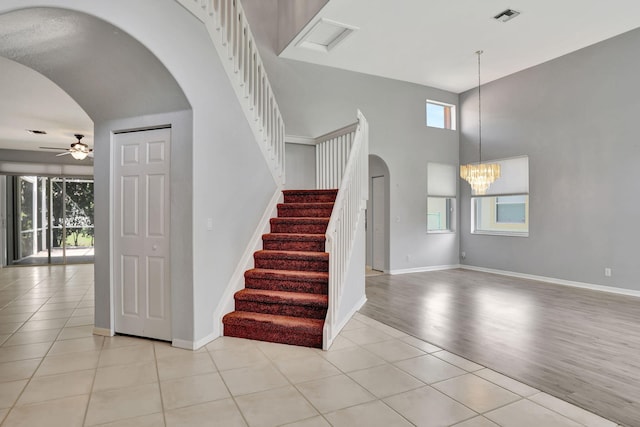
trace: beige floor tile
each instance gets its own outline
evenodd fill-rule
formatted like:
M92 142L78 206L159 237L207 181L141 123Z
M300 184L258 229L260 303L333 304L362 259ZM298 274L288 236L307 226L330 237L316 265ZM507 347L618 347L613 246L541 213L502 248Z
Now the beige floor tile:
M67 321L66 317L61 319L57 319L35 320L30 320L24 323L20 330L22 332L51 329L59 329L63 327Z
M479 413L483 413L520 399L521 397L486 380L471 374L461 376L431 385L435 388Z
M28 381L27 379L22 379L24 380L6 382L0 383L0 409L9 408L14 404L22 391L25 387Z
M69 427L82 426L88 398L88 395L53 400L22 406L14 407L7 416L2 427L60 426Z
M51 356L79 352L100 350L104 341L104 337L95 335L90 337L65 340L54 342L47 355Z
M455 425L455 427L500 427L493 422L482 416L477 416L461 423Z
M416 348L397 339L390 340L371 344L363 345L362 347L387 361L393 362L425 355L425 352Z
M322 354L327 360L344 372L348 372L356 370L363 369L384 364L386 363L383 359L364 349L358 346L354 347L351 347L341 350L331 352L327 352Z
M344 409L324 415L333 427L352 427L357 425L361 425L369 427L410 427L413 425L388 406L381 401L374 401Z
M86 325L93 325L94 323L94 316L92 315L90 316L78 316L70 317L67 322L66 321L65 327L72 327Z
M448 426L467 419L471 418L477 414L466 407L429 386L407 392L384 399L385 402L399 413L417 426L423 427Z
M77 302L56 303L52 303L50 302L41 306L39 312L49 311L68 310L73 310L77 306Z
M218 370L222 371L225 370L241 368L253 366L260 364L268 363L268 359L257 347L253 346L242 349L225 349L209 351L212 357Z
M360 385L345 375L339 375L309 382L297 385L298 390L310 401L315 408L322 413L332 412L340 409L374 400L376 398Z
M112 348L104 350L100 353L99 367L126 365L145 362L150 362L155 360L153 346L145 343L141 345L135 345L118 348Z
M38 367L42 359L29 359L27 360L16 361L10 362L0 363L0 382L7 382L30 378Z
M234 396L258 392L284 386L288 384L287 380L271 363L254 366L224 371L220 372L224 381Z
M469 360L461 357L449 352L445 351L441 351L432 353L432 355L469 372L477 371L484 368L484 367Z
M466 372L450 364L430 355L427 355L394 363L395 366L412 375L422 381L428 384L444 380L465 374Z
M144 362L146 363L103 367L97 369L93 389L94 392L99 391L122 388L151 383L158 382L157 370L155 362Z
M98 427L161 427L165 426L164 413L155 413L153 414L137 417L101 424Z
M56 310L44 311L40 310L32 316L30 320L43 320L54 319L67 318L73 313L73 309L66 309L64 310Z
M41 307L39 304L26 306L20 305L15 305L9 304L11 305L5 306L2 310L3 314L27 313L33 314Z
M280 388L238 397L236 401L245 418L251 427L271 427L306 419L319 414L300 393L292 386L286 386Z
M58 337L57 340L66 340L71 339L84 338L93 336L93 325L85 325L83 326L67 327L63 328Z
M8 339L3 343L3 347L36 343L48 342L52 342L56 340L56 338L60 332L60 329L55 329L53 330L45 330L26 332L19 332L15 333Z
M0 345L4 344L12 335L10 334L0 334Z
M486 368L475 372L474 374L512 392L524 397L530 396L540 392L540 391L525 384L515 380L489 369Z
M322 416L316 416L311 418L291 423L285 424L281 427L332 427Z
M161 382L161 388L164 407L167 410L228 398L230 395L222 379L218 373L210 373L201 375L174 379Z
M309 357L285 360L281 360L274 362L278 369L293 383L299 383L341 374L341 371L322 357L316 354L312 354Z
M615 423L583 409L545 393L539 393L529 397L529 400L547 408L588 427L616 427Z
M227 337L223 336L218 338L206 345L206 349L209 351L220 350L245 350L256 347L256 341L246 339L231 337Z
M270 360L274 361L287 360L299 358L305 358L317 354L317 350L313 348L298 346L275 343L267 342L258 342L257 346Z
M204 403L183 408L167 411L165 415L167 427L199 427L213 424L228 427L243 427L247 425L244 420L238 408L232 399L225 399L216 401Z
M357 329L362 328L367 326L367 324L366 324L361 321L356 319L357 318L351 318L343 328L341 332Z
M80 352L46 357L36 372L36 376L50 375L81 370L94 369L97 367L98 359L100 355L100 351L90 351L86 352Z
M165 358L157 361L158 374L161 381L169 379L177 378L207 373L216 372L216 369L210 356L207 352L199 353L183 354L177 357Z
M157 413L162 411L162 406L159 386L156 382L150 384L142 385L114 390L102 391L93 393L89 402L85 423L89 426L104 423ZM117 411L113 409L117 407Z
M394 338L390 335L370 326L365 327L348 331L343 331L340 335L345 337L350 340L359 345L369 344L383 341L392 339Z
M22 322L2 322L4 323L0 323L0 334L10 334L17 331L23 324Z
M115 335L117 336L105 337L103 348L104 350L120 348L132 346L146 346L153 347L154 343L153 341L134 337Z
M404 342L413 346L427 353L431 353L436 352L442 350L441 348L419 339L412 336L406 336L406 337L399 338Z
M2 424L2 423L9 411L9 409L0 409L0 424Z
M504 427L579 427L579 424L557 413L528 400L521 400L493 411L484 414L485 417Z
M0 323L4 324L5 323L22 323L26 321L34 315L30 313L20 313L8 314L4 314L2 310L0 310Z
M86 370L62 374L37 377L33 377L15 405L20 406L55 399L81 395L88 395L91 391L91 387L95 374L95 370Z
M171 343L161 342L155 342L153 343L156 360L160 360L166 358L170 358L182 356L189 355L204 353L207 351L205 347L198 350L194 351L171 346Z
M369 326L371 326L378 330L396 338L400 338L408 336L406 333L387 325L373 319L372 318L370 323L369 321Z
M357 344L341 335L339 335L333 342L330 348L325 352L327 353L335 351L344 350L342 349L357 347ZM324 350L318 350L319 352L324 353Z
M72 312L72 317L83 316L94 316L94 308L92 307L77 308Z
M45 343L38 343L4 347L0 348L0 363L4 362L22 360L37 358L41 358L45 356L51 346L50 341Z
M385 397L425 386L425 384L412 376L391 365L387 364L379 366L349 373L349 376L378 398Z

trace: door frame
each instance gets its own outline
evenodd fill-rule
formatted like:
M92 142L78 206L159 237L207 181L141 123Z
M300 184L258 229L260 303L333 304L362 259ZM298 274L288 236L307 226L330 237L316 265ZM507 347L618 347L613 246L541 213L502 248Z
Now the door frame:
M116 315L117 305L116 294L117 278L119 274L115 260L118 255L116 252L119 248L116 242L117 237L116 220L118 214L115 210L116 197L120 196L120 191L116 192L117 186L116 179L117 145L115 140L117 135L166 129L170 131L169 140L170 144L169 149L165 153L169 160L169 167L168 178L165 183L169 188L169 197L165 204L165 213L168 218L167 240L169 238L169 249L166 262L170 272L166 278L170 297L169 312L170 320L168 341L174 341L174 333L175 303L174 299L172 258L171 243L173 235L172 224L172 185L174 132L172 124L160 124L153 126L139 127L112 131L109 146L109 172L110 176L109 180L110 196L109 202L111 214L109 220L109 253L110 261L109 265L110 283L110 331L100 328L94 328L94 333L101 335L114 335L119 333L116 329Z

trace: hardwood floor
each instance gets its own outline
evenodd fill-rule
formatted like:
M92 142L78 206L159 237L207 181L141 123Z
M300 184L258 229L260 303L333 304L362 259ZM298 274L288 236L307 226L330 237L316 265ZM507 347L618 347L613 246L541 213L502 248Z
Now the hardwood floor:
M361 313L567 401L627 426L640 426L640 298L619 295L465 270L458 269L392 276L385 275L366 278L367 301Z

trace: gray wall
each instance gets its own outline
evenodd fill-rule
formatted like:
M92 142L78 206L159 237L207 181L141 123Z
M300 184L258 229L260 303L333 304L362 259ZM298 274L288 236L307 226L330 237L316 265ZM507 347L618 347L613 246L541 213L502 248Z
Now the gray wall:
M634 173L640 156L640 143L638 137L638 118L640 114L640 58L637 53L640 42L639 29L483 86L482 101L483 157L488 160L528 154L530 173L530 229L529 238L470 235L469 185L461 182L461 250L466 252L465 264L575 281L640 290L640 265L637 260L637 239L640 234L640 201L640 181ZM460 96L463 119L460 142L462 162L477 161L477 97L473 90ZM613 268L612 278L604 277L604 267Z
M315 145L307 145L303 144L287 143L285 146L285 152L286 164L285 168L286 178L285 189L316 189L316 164Z
M425 99L432 99L457 104L459 95L424 86L278 58L275 54L277 47L277 0L242 0L258 42L261 54L285 121L287 135L315 137L356 121L356 109L360 108L370 123L370 153L377 155L387 163L390 173L390 270L397 270L454 264L458 264L458 238L456 234L444 235L426 235L426 162L458 163L458 132L425 127Z

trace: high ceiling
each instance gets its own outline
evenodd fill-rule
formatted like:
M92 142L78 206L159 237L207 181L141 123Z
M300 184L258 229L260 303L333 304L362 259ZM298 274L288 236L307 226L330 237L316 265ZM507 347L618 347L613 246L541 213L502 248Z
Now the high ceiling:
M93 122L188 109L189 103L173 77L156 57L142 44L109 23L88 15L68 10L49 8L31 8L0 15L0 148L38 151L40 146L67 148L75 141L74 133L87 135L83 141L93 146ZM27 129L45 130L48 135L34 135L27 133Z
M446 1L424 0L330 0L317 16L281 54L282 57L421 84L459 93L477 85L476 51L483 50L482 61L483 82L488 82L547 61L639 27L640 23L640 2L636 0L611 0L607 1L581 0L464 0ZM328 53L295 46L301 37L320 17L359 28ZM508 22L497 22L493 17L508 8L522 13Z

